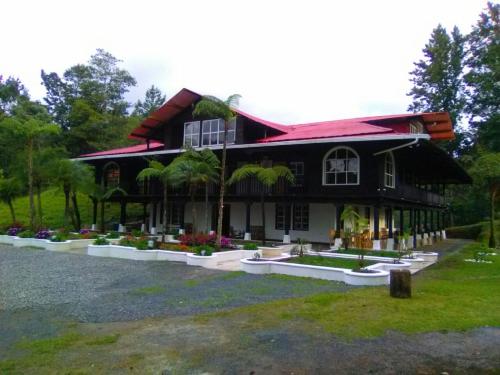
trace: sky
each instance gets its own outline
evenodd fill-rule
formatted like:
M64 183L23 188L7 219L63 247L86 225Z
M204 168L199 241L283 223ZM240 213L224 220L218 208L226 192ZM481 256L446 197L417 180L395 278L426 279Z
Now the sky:
M154 84L170 97L184 87L202 94L209 94L224 98L235 93L241 94L240 109L268 120L288 124L387 114L406 113L410 98L405 95L410 89L409 75L433 29L440 23L449 30L456 24L464 34L468 32L486 5L486 1L473 0L325 1L232 0L93 1L51 1L2 0L0 32L2 47L0 51L0 75L20 77L34 99L42 100L45 93L40 77L40 71L63 73L70 66L87 61L97 48L102 48L123 61L121 66L135 77L139 83L126 96L131 102L143 98L146 89Z

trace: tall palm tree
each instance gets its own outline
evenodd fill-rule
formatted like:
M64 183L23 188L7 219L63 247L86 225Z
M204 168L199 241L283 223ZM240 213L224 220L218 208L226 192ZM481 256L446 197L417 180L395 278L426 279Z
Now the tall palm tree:
M278 165L270 167L265 167L258 164L246 164L234 171L228 181L228 184L233 184L249 178L254 177L262 184L261 195L261 204L263 231L263 235L262 242L265 243L265 200L265 196L266 188L270 188L278 182L281 177L290 183L293 183L295 179L293 174L289 168L282 165Z
M224 136L222 154L220 177L220 182L219 186L220 190L218 212L217 235L216 242L219 247L220 245L222 230L223 211L225 188L226 153L227 145L227 139L228 123L236 117L236 113L232 108L237 107L241 96L237 94L233 94L224 101L213 96L205 96L197 103L193 112L193 116L212 117L221 118L224 122Z
M148 181L151 179L158 179L162 185L163 189L163 222L165 227L167 223L167 214L168 192L168 186L170 183L171 168L170 165L165 165L160 162L156 160L149 160L149 166L141 171L138 175L136 179L140 182ZM166 226L163 230L162 241L163 243L165 240Z
M107 199L116 194L120 194L125 195L127 194L125 190L119 187L107 187L102 184L95 184L93 187L93 192L89 196L92 200L100 203L100 231L105 234L105 203Z
M180 185L187 184L191 200L193 223L193 234L197 233L197 215L195 201L196 192L201 185L205 185L205 215L206 223L208 219L207 213L208 209L208 184L213 181L217 181L219 161L216 156L211 150L207 149L198 152L190 148L171 162L171 181L173 185Z

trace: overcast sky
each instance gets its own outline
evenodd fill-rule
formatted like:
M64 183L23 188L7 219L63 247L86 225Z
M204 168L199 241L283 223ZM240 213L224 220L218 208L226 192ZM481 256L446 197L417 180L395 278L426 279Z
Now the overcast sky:
M405 112L410 100L406 95L410 87L408 72L413 68L412 63L422 56L421 51L438 22L450 30L456 24L465 34L476 21L486 2L477 0L361 1L260 1L256 0L164 1L48 1L3 0L1 7L0 33L2 44L0 51L0 75L20 77L35 99L42 99L45 92L41 85L40 70L62 72L74 64L86 62L97 48L103 48L122 60L124 66L139 82L127 97L132 101L143 97L145 90L154 83L170 96L184 86L202 94L212 94L223 98L234 93L242 94L241 109L269 120L284 123L296 123Z

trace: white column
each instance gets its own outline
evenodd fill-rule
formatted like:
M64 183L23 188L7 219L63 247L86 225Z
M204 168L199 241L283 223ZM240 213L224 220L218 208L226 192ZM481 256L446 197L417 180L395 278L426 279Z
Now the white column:
M388 251L394 250L394 238L388 238L387 241L387 246L386 250L390 250Z
M158 204L157 206L156 219L157 228L156 229L157 232L163 232L163 225L161 222L162 217L161 204Z
M372 249L375 250L381 250L381 247L380 240L373 240L373 245Z

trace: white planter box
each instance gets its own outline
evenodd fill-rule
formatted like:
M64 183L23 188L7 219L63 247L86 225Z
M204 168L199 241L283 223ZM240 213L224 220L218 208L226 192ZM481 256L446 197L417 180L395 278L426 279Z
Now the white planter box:
M17 237L13 236L5 235L0 235L0 243L5 244L13 245L14 239Z
M206 268L217 268L217 258L215 255L205 256L199 256L195 254L188 254L187 257L187 264L193 266L200 266Z
M14 247L35 247L44 248L45 242L47 240L32 238L26 238L14 237L13 244Z
M86 247L91 244L96 240L94 239L78 239L76 240L69 240L69 241L71 244L71 249L81 249L88 248Z
M244 259L239 262L241 262L242 270L249 273L258 274L264 274L271 273L282 274L301 277L307 277L344 282L351 285L387 285L389 282L389 272L382 270L376 270L378 273L358 273L346 269L289 263L270 261L253 261L249 259Z
M157 260L162 261L172 261L183 262L187 262L187 255L191 253L185 252L176 251L162 250L155 250L157 253Z
M45 240L44 248L47 250L52 251L68 251L72 249L72 246L71 241L57 242L52 242L49 240Z

